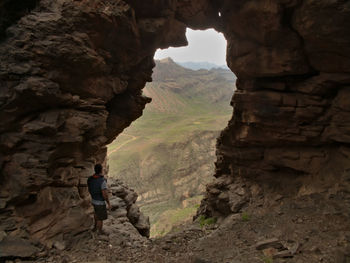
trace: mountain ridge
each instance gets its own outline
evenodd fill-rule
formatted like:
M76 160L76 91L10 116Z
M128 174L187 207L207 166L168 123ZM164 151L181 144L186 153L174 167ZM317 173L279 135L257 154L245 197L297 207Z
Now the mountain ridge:
M193 216L199 204L200 196L205 190L205 186L211 179L214 169L216 139L230 118L232 110L229 104L229 99L234 91L234 75L228 70L193 70L185 68L175 63L170 57L156 62L153 74L153 82L147 84L143 91L144 96L152 97L152 102L146 106L142 117L136 121L117 138L108 148L108 153L110 169L109 174L122 180L136 190L139 195L138 203L144 213L150 216L151 224L151 235L155 236L164 234L180 223ZM171 224L163 222L167 215L172 215ZM199 203L194 204L194 200Z
M235 82L235 78L231 71L222 69L208 70L198 70L198 71L185 68L179 65L170 58L156 61L156 66L152 76L153 82L147 84L143 91L146 96L153 98L153 102L145 107L148 109L156 111L156 107L163 102L166 102L172 104L176 103L183 106L194 110L192 105L201 106L203 111L204 109L217 111L218 110L230 110L229 102L227 104L227 97L231 97L233 93L233 89ZM214 103L216 107L208 107L208 103ZM170 97L172 99L167 101L166 96ZM168 109L175 109L171 105ZM163 105L162 109L167 107Z
M211 62L203 61L194 62L196 61L176 62L178 61L174 62L183 67L194 70L199 70L203 69L208 70L219 68L227 70L229 70L230 69L226 66L228 65L219 65Z

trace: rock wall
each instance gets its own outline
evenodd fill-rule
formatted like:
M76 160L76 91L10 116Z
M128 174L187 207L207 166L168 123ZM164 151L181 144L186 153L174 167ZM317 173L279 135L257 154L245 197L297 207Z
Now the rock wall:
M203 203L201 212L205 211L209 215L220 216L239 211L262 192L295 197L306 194L325 193L334 191L334 185L343 185L335 191L346 192L349 186L346 182L350 172L349 148L350 120L349 103L350 86L349 49L350 39L347 28L350 24L350 15L349 3L307 0L308 1L237 1L233 4L226 0L219 9L222 19L223 31L228 41L227 56L228 66L238 75L237 90L231 102L234 112L232 119L217 141L216 181L209 185L206 199Z
M218 140L216 181L210 186L201 211L208 214L223 215L239 210L257 191L273 189L294 196L303 191L310 194L314 191L321 193L338 184L338 191L346 191L345 176L349 177L350 139L350 48L350 9L348 1L304 0L252 0L222 1L153 0L149 1L127 0L88 0L32 1L28 7L14 0L7 0L0 6L1 14L12 14L1 18L0 67L0 105L1 109L0 148L1 184L0 207L1 232L9 236L38 238L41 242L52 239L64 232L75 233L88 228L85 212L87 204L85 183L94 163L105 159L107 145L126 127L142 114L145 103L151 101L141 95L141 89L150 78L154 64L153 57L156 48L186 45L185 28L202 29L212 27L223 32L228 42L227 55L228 65L238 77L237 90L232 100L234 111L233 118ZM67 222L74 217L74 223Z
M144 29L137 22L133 10L124 1L40 1L30 9L17 1L6 1L7 5L1 5L1 13L19 12L1 21L2 32L5 36L0 43L0 79L1 83L0 104L1 109L0 148L1 183L0 206L1 234L22 238L32 238L50 246L53 240L64 235L75 235L91 227L91 219L86 220L89 206L89 199L86 189L86 178L93 173L94 162L104 162L106 154L106 146L126 127L135 119L140 116L145 104L151 100L141 95L141 90L150 76L154 65L153 56L156 47L148 42L149 35L154 34L160 36L155 43L165 45L169 25L161 21L155 25L145 25ZM177 26L181 32L185 32L185 26ZM186 42L182 34L181 44Z

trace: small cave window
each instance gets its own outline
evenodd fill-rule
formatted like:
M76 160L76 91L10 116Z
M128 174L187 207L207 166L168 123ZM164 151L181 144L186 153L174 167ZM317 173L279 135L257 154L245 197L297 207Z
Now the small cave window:
M191 220L199 206L205 190L205 185L211 181L214 173L215 151L216 139L227 124L232 115L230 101L234 91L236 78L226 65L226 41L223 35L212 29L204 31L197 31L188 29L186 35L189 43L188 47L172 48L157 51L155 55L156 66L153 71L153 82L147 84L143 91L144 95L152 98L152 102L146 106L142 117L137 120L119 136L108 148L109 170L109 176L116 177L135 189L139 196L137 202L143 213L150 216L151 226L151 237L161 236L173 229Z

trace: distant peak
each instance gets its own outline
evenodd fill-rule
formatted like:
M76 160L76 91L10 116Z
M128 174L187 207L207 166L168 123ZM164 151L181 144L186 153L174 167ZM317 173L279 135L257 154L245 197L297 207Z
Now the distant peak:
M173 59L169 57L159 60L160 63L175 63Z
M194 70L198 70L203 69L208 70L221 68L225 70L229 68L225 65L223 65L221 66L211 62L204 61L200 62L195 62L190 61L186 62L178 62L176 63L185 68L186 68Z

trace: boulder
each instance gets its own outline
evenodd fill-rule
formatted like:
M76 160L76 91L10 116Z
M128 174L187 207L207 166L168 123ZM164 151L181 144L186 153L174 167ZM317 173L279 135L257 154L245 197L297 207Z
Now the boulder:
M5 257L14 258L33 258L40 250L32 241L17 237L13 237L7 236L1 241L0 242L0 258L7 258Z

